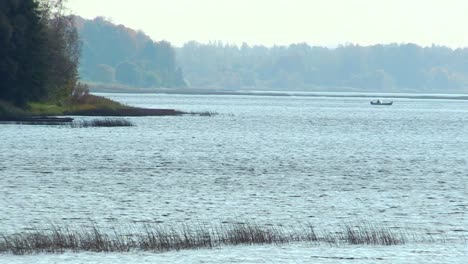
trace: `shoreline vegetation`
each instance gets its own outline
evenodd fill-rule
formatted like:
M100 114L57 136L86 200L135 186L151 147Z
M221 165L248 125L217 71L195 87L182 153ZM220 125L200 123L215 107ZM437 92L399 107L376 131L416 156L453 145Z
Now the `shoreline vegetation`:
M31 102L25 107L17 107L10 103L0 100L0 122L26 123L37 124L59 124L73 122L73 116L114 117L131 117L154 116L177 116L190 114L195 115L206 116L206 113L191 113L170 109L153 109L133 107L122 104L101 96L85 94L78 97L73 97L60 103L35 102Z
M103 97L89 94L89 87L79 81L78 67L80 62L82 44L79 37L74 17L70 15L66 7L66 0L26 0L22 1L6 0L0 7L0 32L6 32L1 44L0 61L0 122L11 122L36 124L69 123L73 120L71 116L99 116L103 117L140 116L169 116L191 114L171 109L149 109L128 106ZM167 42L157 43L150 42L147 49L165 48L171 51L171 47ZM181 72L171 68L175 72L166 78L177 77L178 81L182 80ZM163 67L159 70L164 73L172 63L168 65L156 65ZM153 55L150 60L154 63L158 62Z
M135 124L125 119L115 119L105 118L103 119L83 120L76 122L71 123L70 126L73 128L79 128L98 127L130 127L135 126Z
M304 225L297 228L289 228L281 226L264 226L251 223L240 223L238 224L208 225L196 225L168 226L147 224L142 226L130 226L125 229L112 227L103 229L96 226L72 228L65 226L51 225L45 228L33 228L28 231L12 234L0 234L0 254L11 254L18 255L48 253L81 252L85 251L100 252L121 252L148 251L158 253L173 251L196 249L208 249L226 246L247 245L262 245L269 244L278 245L296 243L310 243L317 246L326 245L330 246L353 245L389 246L403 245L409 242L428 243L445 242L445 240L440 241L429 235L418 236L401 230L397 231L386 227L370 224L353 225L349 224L343 225L333 229L333 231L318 231L313 225Z
M360 91L350 91L344 92L317 90L293 90L289 91L285 90L264 90L260 88L256 90L237 89L195 88L138 88L115 84L108 84L88 83L90 90L94 93L110 93L123 94L127 93L132 94L170 94L193 95L240 95L263 96L292 96L315 97L351 98L378 98L401 99L441 99L464 100L468 100L468 94L458 94L454 93L438 94L429 94L408 92L392 93L376 93Z

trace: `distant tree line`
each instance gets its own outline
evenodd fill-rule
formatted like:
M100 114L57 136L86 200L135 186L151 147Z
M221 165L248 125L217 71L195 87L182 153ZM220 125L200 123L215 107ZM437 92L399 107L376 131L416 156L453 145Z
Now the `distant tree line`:
M65 97L70 96L77 83L78 77L77 69L80 49L77 32L70 17L65 15L64 0L0 0L0 99L7 101L19 106L25 106L27 102L47 100L56 101Z
M116 25L102 17L95 18L94 20L87 20L79 17L75 17L76 25L83 44L81 61L79 70L80 76L84 81L103 83L114 83L137 87L184 87L185 83L183 74L180 68L176 66L175 54L175 50L168 41L161 41L155 42L141 31L136 31L128 28L122 25Z
M177 50L178 63L184 69L185 77L192 87L207 87L237 89L241 88L270 89L297 89L333 91L416 92L453 92L468 91L468 49L452 49L440 46L422 47L412 44L397 44L366 46L352 45L346 45L335 48L316 47L305 44L295 44L288 46L275 46L270 48L263 46L250 46L244 43L241 47L234 45L227 45L220 42L205 44L190 42Z

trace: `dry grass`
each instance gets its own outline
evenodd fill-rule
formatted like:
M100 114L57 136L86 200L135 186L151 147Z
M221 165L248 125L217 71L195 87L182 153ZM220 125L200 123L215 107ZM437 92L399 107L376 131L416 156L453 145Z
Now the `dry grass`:
M71 123L71 127L76 128L100 127L129 127L134 126L134 124L128 120L124 119L117 119L105 118L103 119L99 119L87 120L77 121L73 123Z
M0 241L0 252L18 255L40 253L61 253L67 251L78 252L82 251L105 252L127 252L136 250L158 252L189 249L210 248L225 246L265 244L285 244L295 242L308 242L316 244L324 243L338 245L342 244L359 245L383 245L387 246L403 244L407 242L406 236L393 232L389 229L370 225L362 226L346 226L339 232L332 233L326 232L316 233L312 226L304 226L300 228L292 229L276 226L262 226L254 224L230 224L232 225L210 226L201 225L195 226L183 226L179 227L155 225L146 225L141 228L134 227L127 230L106 229L106 233L95 226L91 228L80 228L72 229L53 225L46 229L41 229L9 235L2 235Z
M188 114L198 116L210 117L218 115L218 113L209 111L205 111L203 112L191 112Z
M346 241L350 244L356 245L360 244L371 245L397 245L404 244L407 239L406 235L401 233L397 233L387 228L378 227L370 225L356 226L347 225L344 229L346 231L341 238L341 240Z
M0 121L15 121L15 119L26 118L52 116L175 116L189 114L184 112L171 109L148 109L128 106L104 97L90 94L84 94L79 96L74 96L60 102L31 102L24 109L16 107L9 103L0 100Z

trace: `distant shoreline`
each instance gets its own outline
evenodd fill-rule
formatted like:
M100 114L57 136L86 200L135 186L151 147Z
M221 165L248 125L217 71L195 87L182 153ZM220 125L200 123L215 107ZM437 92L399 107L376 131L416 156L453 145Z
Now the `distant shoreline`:
M304 91L273 91L251 90L219 90L211 89L189 88L124 88L120 87L115 89L111 88L104 88L101 87L92 89L92 92L96 94L118 93L139 94L168 94L191 95L233 95L256 96L290 96L313 97L349 98L371 98L406 99L438 99L461 100L468 100L468 94L435 94L401 93L378 93L356 92L334 92Z

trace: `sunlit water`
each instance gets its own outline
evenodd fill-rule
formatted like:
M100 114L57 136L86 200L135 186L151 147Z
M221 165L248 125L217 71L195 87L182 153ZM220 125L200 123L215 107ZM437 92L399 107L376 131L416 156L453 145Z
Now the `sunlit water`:
M366 98L324 98L302 97L159 95L138 95L118 94L109 96L130 105L158 108L173 108L186 111L209 111L219 113L214 116L145 117L129 118L137 126L116 128L73 128L62 126L34 126L0 125L0 232L7 233L20 231L32 226L46 226L51 223L86 225L94 222L103 227L147 223L174 225L188 223L216 224L246 222L291 226L309 222L321 229L331 229L342 224L368 222L420 235L431 234L445 239L446 243L411 244L393 247L370 247L318 248L310 245L260 246L157 254L137 253L109 256L89 253L55 256L44 255L25 257L0 256L9 262L28 263L36 262L105 263L104 259L117 258L111 263L135 263L187 260L179 263L259 262L372 263L378 260L390 263L405 263L404 259L414 259L419 263L437 259L463 263L467 248L463 238L468 235L467 205L468 153L468 102L460 100L431 100L397 99L392 107L371 106Z

